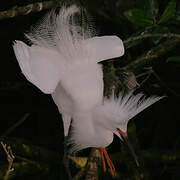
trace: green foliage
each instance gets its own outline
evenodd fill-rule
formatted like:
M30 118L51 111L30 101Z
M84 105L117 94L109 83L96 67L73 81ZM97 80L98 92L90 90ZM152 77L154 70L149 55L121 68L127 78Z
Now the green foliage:
M138 8L134 8L124 12L124 14L129 21L134 24L141 27L150 27L158 24L162 24L167 23L167 22L175 17L176 7L177 0L172 0L169 2L164 10L162 15L158 16L159 8L158 1L156 0L137 0L137 4Z
M148 17L153 19L154 20L155 20L154 17L157 16L159 9L159 5L158 0L137 0L137 4L136 2L137 7L143 10L148 16Z
M158 24L166 23L166 22L174 17L176 9L176 1L178 0L171 0L168 4L163 13L158 22Z
M175 63L176 67L180 67L180 56L173 56L169 57L166 61L168 64L168 62Z
M131 9L125 12L124 14L130 22L138 26L143 27L151 26L153 25L153 21L152 19L148 17L147 13L141 9L133 8L135 9Z
M159 8L158 1L156 0L137 0L137 2L136 4L138 8L127 10L124 14L130 22L138 26L143 27L150 27L156 24L156 17L158 14Z

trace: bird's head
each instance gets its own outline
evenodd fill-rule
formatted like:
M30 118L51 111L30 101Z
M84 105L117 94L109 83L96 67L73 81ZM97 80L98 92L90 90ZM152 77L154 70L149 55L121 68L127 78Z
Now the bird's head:
M102 104L97 107L96 108L94 113L99 125L109 130L119 137L122 141L126 143L130 150L130 151L135 159L137 166L139 165L135 154L131 145L128 140L127 131L127 127L129 120L135 116L146 108L162 98L164 97L156 97L152 96L152 97L145 98L143 94L139 94L135 95L134 96L132 92L131 93L125 94L120 93L118 97L115 97L114 94L109 98L105 98Z

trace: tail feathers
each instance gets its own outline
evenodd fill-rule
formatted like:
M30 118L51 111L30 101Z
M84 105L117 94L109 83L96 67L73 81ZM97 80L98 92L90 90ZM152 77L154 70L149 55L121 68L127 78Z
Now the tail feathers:
M165 97L160 97L152 96L147 98L142 94L133 95L132 93L131 93L124 95L120 93L118 98L113 95L108 99L106 98L105 97L104 102L101 106L97 107L95 112L98 117L105 120L111 122L113 121L116 126L119 124L122 125L124 124L127 125L128 121L142 111L151 105L163 98Z
M14 45L13 46L15 54L23 74L24 74L27 79L28 80L35 85L42 91L45 93L52 93L56 87L60 79L61 75L61 69L66 69L63 66L63 58L55 51L48 49L39 47L34 45L30 47L28 46L24 43L20 41L16 41ZM59 59L62 59L62 61L59 61Z

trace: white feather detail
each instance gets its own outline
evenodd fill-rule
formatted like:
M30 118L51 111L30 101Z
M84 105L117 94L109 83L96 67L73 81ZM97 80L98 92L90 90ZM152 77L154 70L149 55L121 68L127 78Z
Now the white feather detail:
M99 123L106 127L107 128L114 130L116 130L116 128L124 128L120 130L126 131L127 127L128 121L142 111L151 105L163 98L165 96L161 97L153 96L147 98L142 94L133 95L132 92L124 95L120 92L119 97L115 97L113 93L109 100L108 98L104 98L104 103L96 108L94 112L94 115Z
M48 48L52 48L59 52L64 59L66 59L66 63L72 64L73 61L88 62L98 62L104 60L121 56L124 54L124 47L121 39L116 36L112 36L92 37L96 34L94 30L88 22L83 23L85 24L80 24L75 21L75 15L80 11L78 7L74 5L67 7L62 7L58 15L53 10L46 16L41 21L41 23L33 28L30 33L26 34L26 37L34 44L39 46Z

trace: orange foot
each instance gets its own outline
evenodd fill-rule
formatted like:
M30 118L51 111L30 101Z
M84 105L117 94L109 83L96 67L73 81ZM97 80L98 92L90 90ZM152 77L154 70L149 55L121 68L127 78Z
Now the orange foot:
M111 160L105 148L96 148L99 150L102 160L104 172L106 171L106 166L105 159L110 169L110 171L113 177L115 173L115 169L114 165Z

